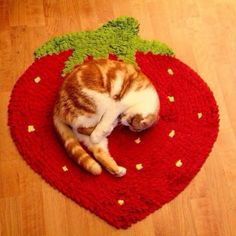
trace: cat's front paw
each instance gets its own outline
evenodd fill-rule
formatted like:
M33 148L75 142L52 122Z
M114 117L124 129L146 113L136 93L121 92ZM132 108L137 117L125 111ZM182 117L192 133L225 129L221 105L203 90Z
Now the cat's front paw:
M90 139L93 144L97 144L100 143L103 138L103 135L97 132L93 132L90 137Z

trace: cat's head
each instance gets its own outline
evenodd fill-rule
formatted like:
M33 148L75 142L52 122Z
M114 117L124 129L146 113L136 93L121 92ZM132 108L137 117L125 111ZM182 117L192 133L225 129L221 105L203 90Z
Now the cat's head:
M121 115L120 120L122 125L128 126L130 130L136 132L140 132L152 126L159 118L156 112L155 113L151 113L149 114L144 116L144 115L140 113L134 114L129 114L129 113Z

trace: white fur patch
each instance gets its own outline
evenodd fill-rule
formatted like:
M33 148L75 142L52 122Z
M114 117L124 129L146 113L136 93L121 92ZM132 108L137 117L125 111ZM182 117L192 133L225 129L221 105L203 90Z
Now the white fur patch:
M78 133L75 129L74 132L74 133L79 141L83 143L85 146L90 147L92 145L93 145L90 140L90 137L89 136ZM105 138L98 144L95 145L97 146L103 149L103 150L108 152L108 140L109 139Z
M117 102L108 95L110 94L104 93L100 93L96 91L90 89L84 88L83 91L95 101L97 112L88 116L79 116L74 120L72 125L75 129L81 126L84 127L92 127L98 124L99 122L102 118L105 113L109 111L111 117L117 115L117 116L125 110L123 109L125 109L121 103Z
M118 94L119 94L122 88L122 87L124 80L124 72L120 71L117 71L116 73L116 77L111 86L111 96L113 97Z
M122 100L122 103L125 103L128 108L129 106L129 108L127 112L134 114L140 113L144 117L151 113L155 113L155 111L159 112L160 107L160 103L158 95L156 91L153 87L148 87L148 88L141 90L135 91L131 91L127 94L126 94Z

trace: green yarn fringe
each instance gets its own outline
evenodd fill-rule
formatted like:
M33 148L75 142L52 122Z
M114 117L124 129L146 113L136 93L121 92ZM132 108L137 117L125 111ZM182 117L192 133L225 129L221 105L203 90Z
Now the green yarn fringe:
M45 43L34 52L35 57L38 58L48 54L59 53L64 50L72 49L74 50L72 54L65 63L63 74L70 72L74 67L74 65L81 63L88 54L96 58L106 57L108 53L112 53L116 55L121 59L127 62L134 63L135 65L135 53L137 50L145 52L150 51L156 54L174 55L173 51L165 44L155 40L151 41L141 39L138 35L139 29L139 25L137 20L131 17L119 17L119 18L109 21L99 28L95 30L70 33L53 38Z

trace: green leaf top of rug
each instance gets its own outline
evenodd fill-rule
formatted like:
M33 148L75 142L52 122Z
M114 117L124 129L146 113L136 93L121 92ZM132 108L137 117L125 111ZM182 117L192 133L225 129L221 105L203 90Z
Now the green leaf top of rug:
M106 57L109 53L113 53L126 62L135 63L135 53L137 50L145 52L150 51L156 54L160 54L173 55L173 51L165 44L155 40L151 41L141 39L138 35L139 27L138 21L131 17L119 17L119 18L109 21L99 28L95 30L70 33L53 38L45 43L34 52L34 55L38 58L48 54L59 53L64 50L73 49L73 53L65 63L65 67L63 73L65 74L71 71L75 65L81 63L86 56L90 55L96 58Z

